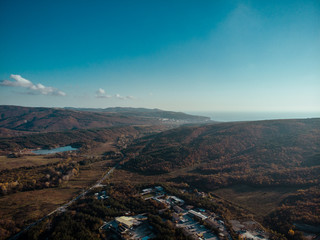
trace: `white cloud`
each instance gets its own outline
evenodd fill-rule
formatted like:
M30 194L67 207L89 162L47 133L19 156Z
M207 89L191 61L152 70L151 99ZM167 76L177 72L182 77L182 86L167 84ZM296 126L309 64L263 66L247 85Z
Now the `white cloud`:
M222 27L226 28L229 31L233 33L242 35L242 34L250 32L258 29L262 26L263 22L262 18L256 10L248 6L243 4L239 4L234 10L230 12L230 13L226 19L223 23Z
M132 100L137 99L133 96L121 96L120 94L116 94L115 97L116 98L123 100Z
M105 90L101 88L99 88L97 92L97 94L105 94Z
M137 98L133 96L132 96L126 96L126 100L127 99L133 100Z
M15 81L4 80L0 82L0 86L18 87L25 88L31 90L30 92L26 92L26 94L38 94L47 95L62 96L66 96L66 92L65 94L64 92L52 87L47 87L40 83L36 84L34 84L30 81L18 75L11 74L9 77Z
M116 98L123 100L127 99L119 94L116 94L115 97Z
M114 98L122 100L133 100L137 98L133 96L122 96L119 94L115 94L114 96L108 95L106 93L104 89L100 88L96 91L96 98Z
M106 94L105 90L101 88L99 88L96 92L96 97L99 98L111 98L112 96Z

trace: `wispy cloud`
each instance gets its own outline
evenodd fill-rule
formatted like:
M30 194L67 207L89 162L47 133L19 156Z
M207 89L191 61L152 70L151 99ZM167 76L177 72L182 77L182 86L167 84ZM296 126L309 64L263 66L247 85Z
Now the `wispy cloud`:
M10 74L10 78L14 80L12 81L8 80L4 80L0 82L0 86L17 87L28 89L29 91L24 93L26 94L37 95L35 94L47 95L62 96L66 96L66 93L55 88L51 87L47 87L40 83L36 84L35 84L19 75Z
M259 29L262 25L263 24L263 20L259 13L254 9L249 6L243 4L239 4L234 10L230 12L230 13L224 22L222 23L224 28L234 33L241 34L245 31L245 33L248 32Z
M100 88L96 91L96 98L114 98L122 100L133 100L137 98L133 96L122 96L119 94L115 94L114 96L108 95L106 93L104 89Z
M133 96L122 96L119 94L114 95L115 98L123 100L133 100L137 98Z
M123 100L127 99L119 94L117 94L116 93L115 98Z
M132 96L126 96L126 99L134 100L137 99L136 97Z

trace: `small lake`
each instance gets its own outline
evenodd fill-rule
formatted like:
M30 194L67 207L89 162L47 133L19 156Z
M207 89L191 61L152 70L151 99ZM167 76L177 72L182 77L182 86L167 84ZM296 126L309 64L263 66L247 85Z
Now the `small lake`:
M48 154L58 153L67 151L71 151L78 150L78 148L74 148L70 146L64 146L66 147L61 147L53 149L46 149L36 150L32 151L32 153L40 155L41 154L45 155Z

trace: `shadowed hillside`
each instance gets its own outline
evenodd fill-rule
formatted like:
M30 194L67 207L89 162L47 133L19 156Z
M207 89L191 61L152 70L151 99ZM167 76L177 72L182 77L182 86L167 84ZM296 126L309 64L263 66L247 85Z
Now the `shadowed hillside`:
M79 111L109 113L116 113L123 114L127 116L155 118L161 119L165 121L171 120L180 121L188 123L201 123L210 122L210 118L201 116L197 116L191 115L181 112L166 111L158 109L136 108L126 107L122 107L100 108L73 108L69 107L71 108L64 108L67 109L75 110Z
M126 125L138 125L151 124L153 125L166 124L176 125L188 123L204 122L208 122L209 118L205 117L189 115L188 114L156 110L142 109L126 108L99 109L72 109L50 108L37 108L13 106L0 106L0 136L7 137L21 135L28 133L41 132L51 132L75 129L87 129Z
M34 134L30 134L25 136L21 136L8 138L2 138L0 142L0 153L5 154L12 152L16 152L25 149L30 149L41 148L48 149L60 146L73 145L79 147L83 147L87 148L93 145L101 144L109 142L114 142L120 139L124 138L128 138L132 139L153 133L162 131L169 128L165 126L153 126L118 126L107 128L85 129L79 129L60 132L54 132Z
M303 239L302 232L319 233L320 219L319 220L320 208L319 202L320 190L319 180L320 170L320 119L307 119L305 120L281 120L234 123L225 123L196 127L182 127L164 132L138 140L127 151L128 160L124 165L127 170L145 175L152 175L163 174L159 178L166 176L168 181L196 188L206 192L211 191L226 200L246 209L272 229L277 231L291 239Z
M183 177L185 181L201 182L205 179L205 186L212 188L241 182L260 185L297 184L313 184L318 183L318 178L313 178L320 173L319 147L320 143L320 119L310 119L306 120L281 120L219 124L196 127L183 127L167 131L150 138L146 138L135 143L127 153L140 151L138 156L131 157L125 166L129 169L146 174L154 174L167 173L185 167L194 167L194 169Z

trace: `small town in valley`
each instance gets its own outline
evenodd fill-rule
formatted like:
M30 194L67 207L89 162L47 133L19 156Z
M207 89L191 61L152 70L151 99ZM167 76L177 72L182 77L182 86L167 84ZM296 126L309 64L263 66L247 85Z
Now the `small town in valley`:
M166 207L158 211L161 213L170 210L172 213L172 221L176 227L181 229L184 235L189 239L204 240L232 239L229 230L221 216L202 208L186 204L184 200L172 195L168 195L162 186L156 186L143 189L140 195L145 201L153 200L162 204L162 206ZM105 222L100 228L101 231L111 232L122 239L140 239L145 240L154 238L156 236L152 227L148 223L148 219L147 214L132 215L129 211L125 216L119 216L108 222ZM238 220L231 220L230 223L234 232L239 234L239 239L244 239L261 240L268 239L269 235L266 231L264 231L258 223L252 220L240 223ZM106 199L105 191L96 194L94 195L100 199ZM206 193L198 192L199 197L206 197Z

